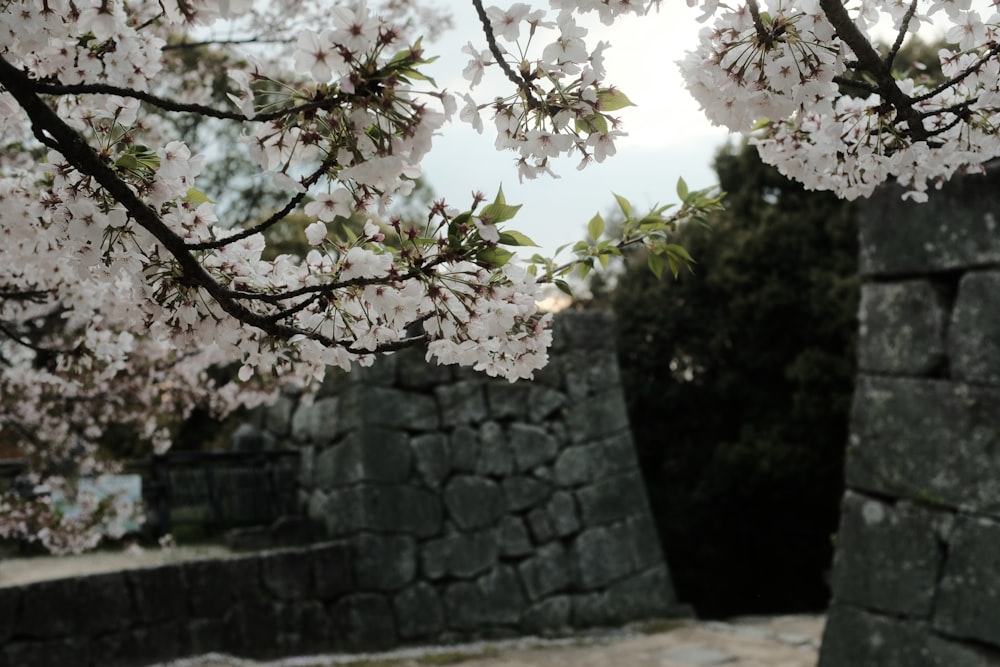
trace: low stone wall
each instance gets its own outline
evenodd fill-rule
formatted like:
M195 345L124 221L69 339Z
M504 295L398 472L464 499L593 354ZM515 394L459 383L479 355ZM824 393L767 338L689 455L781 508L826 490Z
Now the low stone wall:
M598 314L568 314L557 319L552 363L533 382L512 384L463 370L426 364L416 351L394 355L365 370L330 379L312 402L286 397L256 417L260 437L301 450L300 499L309 516L324 529L330 542L309 547L0 589L0 667L123 667L212 651L254 656L393 647L405 643L434 643L529 634L549 634L679 612L644 493L621 392L610 319Z
M823 641L820 667L975 667L1000 664L1000 325L1000 235L996 226L1000 208L1000 171L993 167L986 175L961 178L932 193L929 204L915 205L900 201L899 189L885 188L863 206L861 218L861 271L867 278L860 305L859 367L846 468L847 485L833 573L833 601Z

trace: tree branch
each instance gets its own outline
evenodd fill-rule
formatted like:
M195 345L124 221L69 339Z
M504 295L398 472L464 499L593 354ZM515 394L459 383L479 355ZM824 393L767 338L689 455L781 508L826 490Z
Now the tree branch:
M328 345L335 344L331 339L312 332L301 331L289 326L279 325L239 304L228 295L226 289L216 281L194 257L188 249L183 239L163 223L156 212L140 199L127 183L121 180L115 173L73 128L68 125L34 93L32 81L0 55L0 83L18 102L30 119L35 136L39 141L62 154L69 164L101 185L115 201L122 204L137 224L151 233L177 261L185 278L193 284L204 288L228 314L271 335L284 339L296 335L305 335Z
M482 0L472 0L483 29L491 53L509 80L521 90L529 109L541 109L545 107L535 96L533 88L525 78L514 71L504 58L504 54L497 43L490 20L484 8Z
M237 301L233 292L216 281L192 254L184 240L167 226L153 209L138 197L129 184L122 180L75 130L64 122L34 91L34 82L0 55L0 83L17 101L29 118L34 135L40 142L58 152L79 172L94 179L113 199L124 207L135 222L154 236L177 262L186 281L205 290L225 312L235 319L276 338L286 340L294 336L303 336L329 347L340 346L355 354L370 354L398 350L425 342L429 337L422 335L380 345L372 350L362 350L352 347L357 341L339 341L318 333L278 323L268 316L254 312Z
M914 140L926 140L929 135L913 105L913 100L901 91L889 68L865 36L854 23L841 0L820 0L820 5L839 37L851 48L858 60L858 68L869 73L875 80L880 96L895 109L898 120L906 124L910 138Z

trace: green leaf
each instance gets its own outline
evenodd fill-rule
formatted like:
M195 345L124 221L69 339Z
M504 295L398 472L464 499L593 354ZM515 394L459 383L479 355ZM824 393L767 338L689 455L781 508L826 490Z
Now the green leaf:
M477 253L476 258L477 262L494 268L506 265L515 254L501 248L494 247L484 249Z
M583 119L577 119L575 122L575 127L578 132L588 133L597 132L606 133L608 130L608 124L606 119L600 114L593 114Z
M632 215L632 207L630 202L625 198L619 195L614 194L618 204L625 218L630 218Z
M206 195L202 191L192 188L187 191L187 192L184 198L185 201L193 205L197 206L204 203L215 203Z
M667 259L670 269L675 279L679 278L679 263L673 255L667 254Z
M647 258L647 265L652 272L658 279L661 278L664 268L664 263L661 256L650 252Z
M613 111L632 106L637 106L622 92L613 88L605 88L598 91L599 108L603 111Z
M499 244L514 246L523 246L538 247L540 246L527 236L519 232L511 230L500 232Z
M676 255L685 261L691 263L696 263L687 250L682 246L674 244L667 244L665 247L667 253Z
M686 183L682 177L679 177L677 183L676 187L676 191L678 196L682 201L686 200L689 193L688 187Z
M487 219L494 224L506 221L514 217L522 205L518 205L512 206L501 203L494 203L486 206L479 212L479 217Z
M587 229L588 237L596 241L600 238L604 231L605 227L605 223L599 212L589 221Z
M506 200L501 186L494 202L484 207L479 213L480 217L488 218L493 223L499 223L513 218L522 205L511 206L506 204Z
M121 169L132 170L138 169L139 165L139 162L133 154L129 153L124 153L115 160L115 165Z
M553 281L557 288L559 288L561 291L570 296L574 296L568 283L565 280L557 279Z

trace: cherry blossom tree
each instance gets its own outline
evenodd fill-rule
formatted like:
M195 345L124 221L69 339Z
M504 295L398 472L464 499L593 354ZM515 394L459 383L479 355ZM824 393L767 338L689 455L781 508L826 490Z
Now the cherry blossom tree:
M330 366L348 369L407 346L423 346L430 361L464 365L514 381L546 364L550 317L536 307L539 287L577 269L586 272L634 242L649 246L653 271L680 270L691 258L669 238L676 225L720 205L718 194L678 186L679 204L640 214L621 196L622 237L609 240L597 215L568 263L534 255L519 262L512 252L532 245L529 237L506 226L520 207L476 193L458 206L436 200L417 224L392 216L393 202L410 196L434 137L456 116L483 132L485 115L494 125L496 149L511 152L521 179L552 174L556 157L577 156L580 168L611 157L624 130L617 113L632 103L604 77L604 43L589 43L579 15L594 12L603 23L656 9L656 0L551 0L546 10L519 3L494 8L469 0L483 28L466 45L468 91L443 92L421 72L431 58L418 35L440 25L441 14L405 0L335 3L312 0L0 0L0 437L29 460L28 487L69 490L72 479L110 469L97 447L109 424L128 424L158 452L169 446L169 424L201 404L221 413L267 400L278 388L313 386ZM699 47L680 64L690 89L712 121L753 134L763 158L811 187L832 189L844 197L864 196L885 179L896 178L919 200L931 184L996 155L997 18L970 10L970 0L687 0L707 22ZM81 502L87 511L71 520L52 507L51 494L7 493L0 506L0 534L35 536L54 549L82 550L121 523L127 509L92 497ZM907 34L934 17L949 22L952 48L940 54L947 82L932 87L893 74L893 59ZM268 254L268 234L299 225L311 249L304 257ZM476 100L474 88L486 75L503 77L509 94L487 101ZM892 22L899 36L885 53L875 48L870 32L881 18ZM273 207L253 206L232 192L275 192ZM232 382L215 381L207 369L230 365L236 373ZM253 163L254 175L234 167L239 157Z

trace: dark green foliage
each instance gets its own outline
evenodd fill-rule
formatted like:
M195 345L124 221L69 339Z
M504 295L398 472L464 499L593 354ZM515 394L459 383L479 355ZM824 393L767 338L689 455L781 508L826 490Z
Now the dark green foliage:
M824 573L829 568L842 488L842 463L854 369L854 342L858 293L856 231L851 206L826 193L808 192L761 164L754 149L724 150L715 162L721 187L728 192L727 210L712 221L712 230L689 224L678 238L698 262L694 274L682 274L678 281L654 279L641 256L632 258L611 297L619 328L620 361L636 440L661 536L680 598L706 616L819 609L828 601Z

